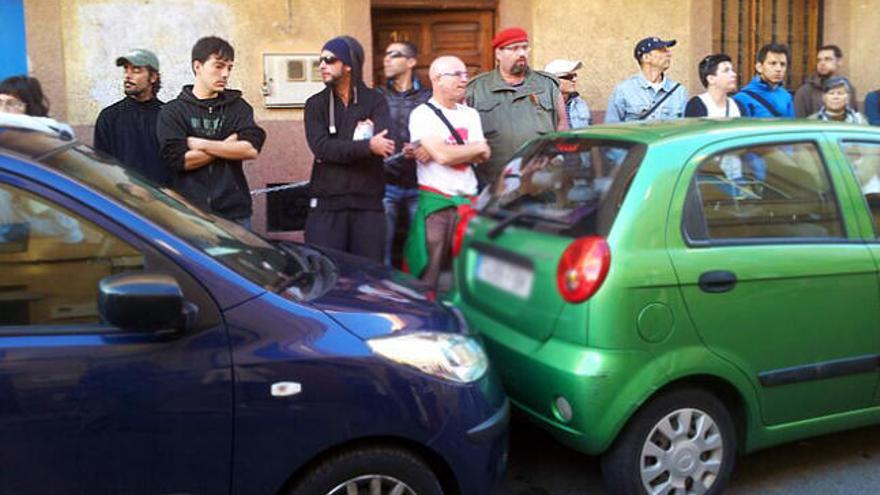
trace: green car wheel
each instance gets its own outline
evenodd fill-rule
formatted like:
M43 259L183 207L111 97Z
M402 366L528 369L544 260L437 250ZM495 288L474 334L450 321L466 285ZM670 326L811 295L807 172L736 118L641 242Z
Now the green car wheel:
M721 494L734 467L737 448L734 422L725 405L713 395L702 390L689 388L676 390L662 394L644 406L632 419L614 445L603 457L603 473L610 493L626 495L676 495Z

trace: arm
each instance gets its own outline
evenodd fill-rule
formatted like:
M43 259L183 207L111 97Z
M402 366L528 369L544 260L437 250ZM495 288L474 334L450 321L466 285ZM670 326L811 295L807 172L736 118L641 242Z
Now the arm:
M878 90L867 94L864 105L865 105L865 114L868 120L871 125L880 125L880 90Z
M234 134L225 140L210 140L201 138L191 137L187 138L187 143L190 150L187 155L194 151L213 157L231 160L248 160L255 159L259 153L255 147L248 141L238 139L238 135Z
M794 99L794 107L795 113L798 118L805 118L812 113L812 109L810 108L809 91L809 83L805 83L795 92Z
M686 106L684 116L687 117L702 117L707 116L707 109L700 98L695 96L689 100Z
M557 131L568 130L569 128L565 105L563 97L561 91L559 91L556 103L557 122L556 129Z
M481 141L462 145L456 145L446 144L441 136L426 136L420 139L421 146L426 150L433 160L445 166L452 166L464 163L472 162L481 163L487 160L491 154L488 146L485 141Z
M183 170L188 171L196 170L210 163L214 160L214 157L202 151L189 149L184 156L184 166Z
M611 123L622 122L625 117L625 104L623 98L622 93L616 89L615 90L609 99L608 106L604 120L605 123Z
M317 160L341 163L346 163L371 156L370 140L353 141L349 139L344 139L330 134L328 127L327 102L321 98L313 97L307 101L304 118L306 136L309 147ZM323 104L323 108L319 108Z
M174 114L175 108L172 103L161 108L157 122L157 137L159 141L161 158L175 173L198 169L214 159L202 152L192 152L187 145L187 134L186 119Z
M108 125L105 112L103 110L99 115L96 122L94 131L93 146L94 148L107 154L111 154L110 143L110 137L108 131Z

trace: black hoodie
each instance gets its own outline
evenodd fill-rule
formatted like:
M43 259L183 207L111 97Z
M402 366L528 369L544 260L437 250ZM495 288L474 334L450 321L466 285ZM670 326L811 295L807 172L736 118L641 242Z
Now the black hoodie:
M159 114L157 129L161 156L167 166L172 169L172 188L196 205L208 211L232 220L238 220L250 217L252 210L252 203L241 161L216 158L206 166L190 171L185 170L185 155L189 148L186 141L189 136L214 140L223 140L234 133L238 133L238 139L248 141L260 152L265 139L265 133L254 121L252 108L241 96L241 92L236 90L225 90L212 99L200 100L192 93L193 85L186 85L177 98L165 104Z

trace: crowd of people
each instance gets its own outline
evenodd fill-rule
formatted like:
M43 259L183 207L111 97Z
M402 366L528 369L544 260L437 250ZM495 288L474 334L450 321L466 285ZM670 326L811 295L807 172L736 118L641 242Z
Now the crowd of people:
M546 132L587 127L593 123L593 113L577 89L580 61L558 59L535 71L529 65L530 44L527 31L515 27L502 30L491 40L496 63L493 70L471 77L462 59L451 55L439 56L429 66L430 87L417 76L418 47L411 42L393 42L386 47L382 61L386 84L372 89L363 81L364 48L354 37L340 36L327 41L321 49L318 67L326 88L306 100L304 119L306 138L314 159L309 187L309 211L305 227L305 241L392 264L395 233L405 218L407 234L404 250L404 267L437 290L441 272L449 265L454 230L462 207L471 204L480 190L495 180L520 145ZM94 127L94 146L162 186L167 186L207 211L249 227L253 204L241 163L258 157L266 137L240 91L226 88L236 58L232 45L214 36L198 39L191 52L193 84L184 86L176 99L164 103L157 98L162 81L158 56L146 49L135 49L115 60L123 70L124 97L101 111ZM833 44L818 48L816 71L793 94L784 85L791 56L787 45L768 43L757 52L754 77L739 90L732 57L722 53L708 55L699 62L698 73L705 92L689 98L685 87L667 76L676 42L653 36L640 40L632 51L639 70L613 88L603 122L655 121L688 117L802 118L880 125L880 89L867 94L864 104L867 117L857 111L857 92L841 73L842 51ZM48 117L49 105L36 79L18 75L0 82L0 111L31 115L56 132L74 134L71 128Z

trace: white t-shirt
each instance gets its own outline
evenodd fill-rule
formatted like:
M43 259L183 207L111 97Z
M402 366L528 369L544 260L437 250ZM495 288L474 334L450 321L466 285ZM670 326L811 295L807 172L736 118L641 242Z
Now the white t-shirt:
M715 104L708 92L698 95L706 107L707 111L707 117L711 118L728 117L741 117L739 109L735 102L731 97L727 97L726 104L720 106Z
M430 187L448 195L475 195L477 191L477 180L470 164L466 163L452 166L446 166L433 161L419 162L417 166L418 185ZM440 109L464 141L469 144L485 140L479 114L475 109L457 103L454 110L443 107L432 97L429 102ZM410 139L413 141L421 139L426 136L442 136L445 143L454 145L458 144L448 128L434 111L423 103L411 112L409 122Z

